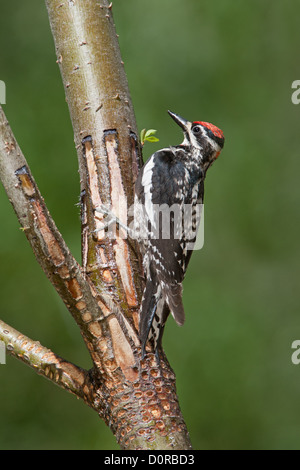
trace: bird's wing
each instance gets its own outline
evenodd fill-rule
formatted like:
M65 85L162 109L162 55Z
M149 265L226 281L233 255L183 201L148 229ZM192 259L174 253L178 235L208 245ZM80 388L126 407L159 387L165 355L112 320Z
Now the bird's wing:
M188 181L189 175L185 167L170 148L155 153L145 165L136 183L136 195L144 206L147 221L150 221L149 230L149 242L148 249L157 278L162 288L163 295L176 322L181 325L184 321L184 310L182 302L182 289L181 284L183 280L186 268L186 259L190 257L190 253L186 250L185 243L182 238L183 222L183 205L187 203L185 187L188 187Z

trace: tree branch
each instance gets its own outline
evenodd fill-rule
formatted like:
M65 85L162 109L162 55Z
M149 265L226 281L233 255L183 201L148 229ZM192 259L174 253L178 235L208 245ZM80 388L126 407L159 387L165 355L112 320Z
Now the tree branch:
M20 149L11 130L2 108L0 106L0 177L8 196L38 261L70 312L79 326L82 334L89 348L93 361L97 367L101 366L103 353L103 334L102 330L105 322L112 315L120 315L118 308L107 294L97 292L91 282L83 275L82 270L70 252L47 209L28 166L27 162ZM131 336L137 344L138 339L132 330Z
M72 393L90 403L90 389L91 391L89 372L78 367L54 354L51 350L44 347L37 341L33 341L2 321L0 319L0 340L4 342L7 350L10 355L16 357L35 370L39 374L44 376L62 388Z

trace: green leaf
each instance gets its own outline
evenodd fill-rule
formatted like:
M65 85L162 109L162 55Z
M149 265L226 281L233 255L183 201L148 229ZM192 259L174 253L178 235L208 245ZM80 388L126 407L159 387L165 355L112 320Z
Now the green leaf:
M151 142L158 142L159 140L158 138L153 135L156 134L157 130L153 129L148 129L150 130L143 129L140 133L140 140L143 146L146 141Z
M152 142L158 142L159 140L158 138L152 135L152 136L147 137L146 136L145 141Z
M147 129L143 129L140 133L140 140L143 146L145 140L146 130Z
M148 137L153 135L156 134L157 130L153 129L149 129L148 131L147 129L145 136Z

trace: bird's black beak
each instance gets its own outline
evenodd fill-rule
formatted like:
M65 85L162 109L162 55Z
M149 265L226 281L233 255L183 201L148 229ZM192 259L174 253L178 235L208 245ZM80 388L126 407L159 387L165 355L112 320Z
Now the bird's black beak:
M177 124L185 131L187 130L187 127L188 121L180 116L168 110L168 113Z

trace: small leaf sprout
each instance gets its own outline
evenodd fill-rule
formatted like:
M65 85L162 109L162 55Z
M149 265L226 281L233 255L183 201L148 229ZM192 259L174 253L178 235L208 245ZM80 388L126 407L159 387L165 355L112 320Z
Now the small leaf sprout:
M150 130L143 129L140 134L140 139L142 147L146 141L151 142L158 142L159 140L155 135L157 131L158 130L152 129L148 129Z

